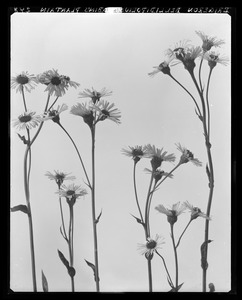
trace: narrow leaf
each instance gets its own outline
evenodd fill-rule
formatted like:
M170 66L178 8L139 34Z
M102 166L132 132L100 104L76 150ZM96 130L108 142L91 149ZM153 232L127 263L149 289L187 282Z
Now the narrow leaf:
M85 260L88 266L92 268L94 275L94 279L96 282L96 269L95 265L86 260ZM99 278L97 278L98 280L99 282Z
M20 204L20 205L15 206L10 209L11 211L12 212L21 211L27 214L29 213L27 206L25 205Z
M17 133L19 137L23 142L24 144L28 144L28 142L25 137L26 136L21 136L21 135Z
M95 221L96 225L98 223L100 218L102 214L102 209L99 215Z
M167 280L171 288L175 288L174 287L168 276L167 275Z
M58 250L58 254L61 260L68 270L69 266L69 263L67 259L65 257L62 252Z
M43 290L44 292L48 292L48 283L45 275L44 274L43 269L42 272L42 284Z
M68 274L72 277L74 277L76 273L76 272L74 268L75 267L68 267Z
M142 220L138 218L131 214L136 220L138 223L144 225L142 221L140 221Z
M201 266L203 270L206 270L208 267L208 263L206 258L207 248L207 244L211 242L212 242L212 240L208 240L204 242L203 242L200 248L201 252Z
M168 292L178 292L180 288L181 288L184 283L183 283L177 286L179 287L175 288L177 287L174 287Z

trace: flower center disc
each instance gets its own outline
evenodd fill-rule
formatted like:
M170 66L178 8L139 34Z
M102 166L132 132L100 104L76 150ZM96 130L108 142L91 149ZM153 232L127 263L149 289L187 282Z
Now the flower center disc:
M151 241L150 241L146 243L146 247L149 249L154 249L156 247L157 243L153 240Z
M72 190L69 190L66 192L67 196L71 196L75 194L76 193Z
M31 120L31 116L29 115L25 115L27 116L23 116L19 117L20 122L25 123L30 121Z
M101 111L103 115L104 114L106 116L110 116L110 113L106 110L105 109Z
M61 79L60 81L59 77L54 77L51 79L51 83L54 85L59 85L61 83Z
M16 79L18 83L24 85L22 84L27 84L29 81L28 77L23 75L21 75L17 76L17 79Z

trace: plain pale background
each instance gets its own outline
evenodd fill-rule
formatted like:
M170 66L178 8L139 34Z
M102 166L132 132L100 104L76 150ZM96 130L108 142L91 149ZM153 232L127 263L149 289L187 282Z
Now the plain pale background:
M81 84L78 89L70 88L66 94L58 100L58 104L66 103L70 108L78 102L89 101L78 97L79 92L92 87L99 90L105 87L113 91L113 95L105 99L114 103L122 114L122 124L118 125L108 120L98 123L96 141L96 213L103 212L98 225L100 283L101 291L148 291L147 263L137 250L137 243L145 243L143 229L130 214L138 216L133 189L132 175L133 161L120 153L122 148L150 143L176 155L178 163L180 153L174 144L179 142L193 152L195 157L203 162L203 167L199 168L190 163L181 166L174 174L174 178L166 180L154 196L151 209L151 232L154 237L157 232L165 238L165 243L160 253L164 256L174 282L175 270L169 224L165 216L153 209L159 204L169 207L179 201L188 201L205 212L208 195L208 181L205 169L207 159L201 123L195 114L193 101L178 85L167 76L161 73L150 79L147 74L163 61L165 50L180 40L189 39L193 45L201 45L201 39L196 35L195 29L227 41L220 51L230 57L231 21L229 15L221 14L94 14L14 13L11 18L11 76L15 76L24 71L37 74L53 68ZM68 257L67 246L59 231L60 215L56 184L43 175L48 171L59 170L77 176L75 183L84 186L84 175L75 150L65 133L53 121L47 121L32 148L32 166L30 186L33 219L38 291L42 291L41 270L45 272L49 285L49 291L71 291L70 279L57 253L58 248ZM230 214L231 198L230 183L231 103L230 66L217 65L213 72L210 85L211 137L215 174L215 189L211 213L210 238L214 241L209 245L207 283L213 282L217 291L230 291L230 267ZM74 262L76 291L95 291L93 273L83 259L94 262L90 193L75 203ZM32 291L28 221L25 214L17 212L11 214L11 289L15 291ZM179 263L179 283L185 282L180 291L202 291L202 270L200 266L200 246L204 239L204 219L198 217L191 225L184 236L178 249ZM23 180L23 159L25 147L18 137L16 129L11 126L11 207L25 202ZM80 117L70 115L69 110L61 114L61 122L75 141L81 153L90 177L91 149L90 130ZM43 112L47 97L44 85L39 85L30 93L26 93L27 107L39 114ZM161 259L156 255L152 261L154 291L168 291L169 287ZM137 165L137 179L138 191L143 211L145 198L150 177L143 171L145 167L150 168L149 160L145 159ZM187 71L181 64L172 68L172 74L185 85L194 96L198 96ZM11 92L11 119L17 118L23 111L22 95ZM177 239L191 217L188 212L181 215L175 225L175 234ZM176 164L164 162L161 168L167 172ZM208 67L205 61L203 73L203 83L207 81Z

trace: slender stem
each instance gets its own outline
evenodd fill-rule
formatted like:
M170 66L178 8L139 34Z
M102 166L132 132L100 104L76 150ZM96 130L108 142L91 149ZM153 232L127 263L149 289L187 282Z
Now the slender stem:
M201 93L203 91L202 86L201 75L201 71L203 60L203 56L200 62L199 69L199 82Z
M27 177L28 187L30 183L30 181L29 183L30 179L31 166L32 156L31 147L29 147L29 160L28 173ZM27 129L28 143L29 145L30 141L30 136L29 129Z
M137 191L136 180L136 167L137 163L135 162L134 161L133 175L134 189L135 193L135 197L136 201L140 216L142 223L144 223L144 222L142 214L139 203Z
M73 267L74 256L73 245L73 204L69 204L70 213L69 228L69 239L68 244L69 248L70 262L70 267ZM75 290L74 283L74 276L70 276L71 278L71 282L72 292L76 291Z
M24 184L26 201L28 209L28 217L29 225L30 243L31 261L32 273L33 287L33 291L36 292L37 290L36 275L35 258L34 245L33 228L32 215L31 211L30 198L29 188L28 181L27 161L27 159L29 150L29 146L27 146L24 157Z
M176 248L179 246L181 239L187 229L190 224L192 220L191 218L188 223L180 236L176 245Z
M155 251L158 255L159 256L160 256L163 262L167 275L169 279L169 280L173 286L174 286L170 275L168 269L166 265L165 260L161 254L156 250Z
M64 235L67 242L68 242L68 240L65 228L64 220L63 211L61 197L59 197L60 210L61 214L62 228L63 226Z
M23 86L21 87L22 89L23 102L24 106L25 112L27 112L27 107L24 93L24 89Z
M73 145L74 146L79 158L84 172L88 183L89 188L92 189L90 181L86 171L86 169L83 162L82 158L78 149L74 141L70 135L64 127L59 123L57 123L67 135L71 141Z
M48 110L49 110L53 107L57 100L58 100L59 96L57 96L57 97L53 103L51 105Z
M211 67L210 70L208 78L206 93L206 100L207 110L208 126L208 139L210 139L210 113L209 100L208 95L210 80L212 72L213 69Z
M177 291L178 285L178 263L177 250L175 244L174 233L173 228L173 224L170 224L171 228L171 235L174 252L175 260L175 267L176 271L175 284L176 291Z
M147 260L148 266L148 272L149 286L149 292L152 292L153 288L152 287L152 272L151 259L149 259Z
M95 126L91 128L92 144L92 188L91 193L92 191L92 217L93 227L94 247L95 269L95 273L96 291L98 292L100 291L99 280L99 274L98 255L98 251L97 232L97 226L95 212Z
M150 211L151 203L154 191L156 188L156 183L157 183L155 180L154 185L152 191L150 193L149 201L147 209L147 224L149 224L149 219ZM150 225L149 227L149 232L150 230Z
M182 85L179 81L170 74L168 75L178 84L188 93L193 100L196 107L200 116L201 116L201 112L199 107L195 99L191 93Z
M146 234L146 238L150 237L150 231L149 227L148 212L149 202L151 190L152 185L153 181L153 172L152 170L150 182L149 186L146 200L145 213L145 220Z

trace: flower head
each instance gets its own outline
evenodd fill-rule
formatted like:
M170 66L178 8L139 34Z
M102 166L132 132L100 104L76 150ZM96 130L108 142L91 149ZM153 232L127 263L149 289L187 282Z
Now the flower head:
M79 97L82 98L91 98L94 104L99 101L101 97L103 97L110 96L112 93L112 91L109 91L105 88L104 88L100 91L99 92L97 91L92 87L92 90L88 89L84 89L84 91L79 93Z
M144 254L147 259L152 259L153 257L153 253L158 249L160 249L162 244L164 244L164 240L160 235L156 234L155 238L153 239L149 237L147 238L147 242L143 244L143 243L138 244L138 249L143 256Z
M114 108L114 103L109 103L108 101L100 100L97 104L93 105L93 107L99 114L97 120L98 121L103 121L107 119L108 119L118 124L120 124L121 123L120 118L121 118L121 114L119 110L116 108Z
M163 148L160 149L155 147L154 145L152 146L151 144L147 144L145 147L145 148L147 155L148 158L151 158L151 164L154 172L158 167L160 167L162 162L165 161L173 162L175 159L175 158L174 154L170 154L166 155L167 153L166 151L162 153L163 149Z
M177 148L182 154L180 158L180 164L186 163L190 161L195 165L198 166L202 166L202 163L196 158L194 158L194 156L192 152L184 147L181 146L180 143L175 145L177 146Z
M208 62L209 67L212 69L219 63L225 66L227 66L229 61L229 58L225 56L221 56L220 54L215 52L216 51L209 51L204 54L204 60L205 58Z
M27 111L26 111L18 117L18 119L13 120L13 126L18 128L20 130L25 129L29 129L34 128L39 125L40 122L42 121L41 116L37 115L38 116L35 116L35 112Z
M164 171L159 168L154 171L154 172L151 170L147 168L146 168L143 170L150 174L153 174L153 178L154 178L156 183L160 180L161 180L162 177L166 177L173 178L173 175L168 173Z
M49 92L49 95L55 94L56 97L60 97L64 95L69 86L74 87L76 87L75 88L79 86L79 84L73 81L71 81L69 77L64 75L59 75L58 70L52 69L54 70L49 70L37 76L38 82L47 85L47 88L44 90Z
M202 43L202 48L204 53L208 51L213 47L220 47L222 44L226 44L225 43L223 40L219 40L215 37L209 37L202 32L200 31L195 31L198 36L202 39L203 45Z
M171 209L168 209L166 208L162 205L161 204L154 208L157 210L161 213L165 214L167 217L168 222L172 225L177 221L177 217L185 210L185 207L183 203L181 206L179 201L178 203L174 204L173 204Z
M81 187L74 184L72 184L67 186L63 185L62 186L58 191L57 193L62 197L65 197L68 203L69 204L74 205L76 201L76 199L87 194L86 190L82 188Z
M17 75L17 76L12 77L11 82L11 88L16 89L16 92L18 92L22 93L23 89L24 89L29 92L35 87L38 82L36 78L33 74L31 75L27 72L22 72L22 73Z
M122 149L122 153L127 156L132 157L132 158L135 162L136 164L142 157L146 157L146 152L144 148L142 147L144 146L138 146L138 145L134 147L130 147L129 145L129 149Z
M66 104L62 104L61 107L59 104L56 110L54 109L49 110L47 113L47 115L46 115L41 119L44 121L48 120L52 120L54 122L58 123L60 122L60 118L59 115L64 111L68 109L68 106Z
M76 105L71 108L70 113L77 116L81 116L83 118L84 122L88 124L90 128L92 128L94 120L94 110L90 105L78 103Z
M208 220L211 220L211 218L204 213L197 207L195 207L192 205L187 201L185 203L184 201L184 206L191 211L191 220L193 220L200 216L201 217L202 217Z
M52 173L48 171L45 175L51 180L55 180L55 181L59 188L63 184L64 180L74 180L75 178L75 176L70 176L68 175L70 174L57 171L53 171L56 173L54 174L52 174Z

